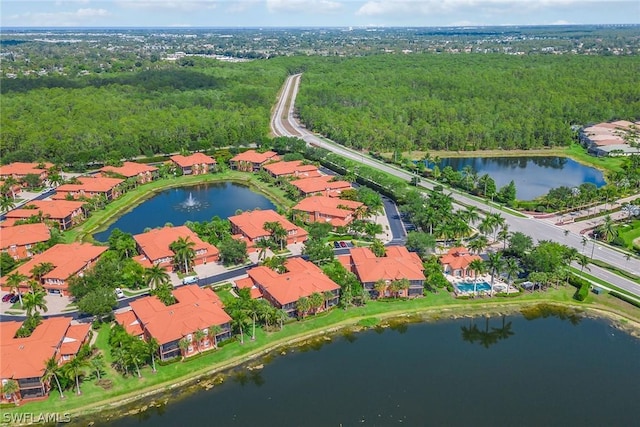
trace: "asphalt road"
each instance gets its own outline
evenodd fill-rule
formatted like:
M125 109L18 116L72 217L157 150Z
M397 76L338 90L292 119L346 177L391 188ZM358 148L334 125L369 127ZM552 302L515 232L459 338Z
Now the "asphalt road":
M299 88L301 73L289 77L285 83L282 95L278 102L272 122L272 131L279 136L290 136L302 138L308 143L328 150L355 161L407 180L413 178L410 173L366 156L361 153L328 141L327 139L312 133L298 123L293 114L296 96ZM566 237L563 229L547 222L530 217L523 218L505 211L500 211L511 231L520 231L530 236L537 241L547 240L555 241L577 249L587 255L623 270L629 271L636 275L640 275L640 260L633 257L627 261L625 254L590 240L583 246L583 236L575 233L569 233ZM588 272L594 276L640 297L640 286L632 281L599 268L593 268ZM452 195L459 204L475 206L485 212L493 210L487 203L472 198L455 190L451 190ZM421 180L420 186L431 190L434 184L425 180ZM290 128L295 128L295 132L287 133ZM287 95L291 99L282 99Z

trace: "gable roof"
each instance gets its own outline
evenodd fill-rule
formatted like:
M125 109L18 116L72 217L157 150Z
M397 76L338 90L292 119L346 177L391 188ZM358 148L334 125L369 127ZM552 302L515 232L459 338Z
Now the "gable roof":
M159 229L153 229L145 233L139 234L132 236L146 257L153 262L154 261L160 259L174 256L174 252L168 247L174 242L180 238L187 238L195 244L193 248L195 252L205 250L209 255L219 255L219 251L215 246L203 241L192 231L188 227L184 226L166 227Z
M86 203L81 201L53 200L34 200L26 203L27 206L31 205L36 207L33 209L26 209L24 208L11 210L4 215L8 218L17 218L22 219L37 215L40 210L45 218L60 220L69 216L74 212L81 208Z
M325 196L312 196L303 199L292 208L292 209L307 212L317 212L326 215L338 218L345 218L352 214L357 209L363 205L363 203L355 201L347 200Z
M472 255L467 248L463 247L453 247L448 250L447 254L443 255L440 259L440 263L443 265L449 265L453 270L460 269L466 269L473 260L478 259L483 259L477 255Z
M57 244L40 254L37 254L27 262L19 266L15 271L28 277L33 277L31 270L37 265L43 263L52 263L55 268L43 276L43 279L56 279L65 280L84 269L89 263L94 261L109 248L105 246L97 246L87 243L74 242L70 244ZM6 275L0 281L1 284L6 282Z
M297 187L302 193L308 194L328 191L330 192L337 192L351 188L351 183L344 181L330 181L335 178L332 176L327 175L319 177L298 179L291 181L291 184Z
M280 305L284 305L298 301L302 297L307 297L316 292L321 294L328 291L332 292L340 289L340 287L321 271L322 270L312 263L301 258L289 258L285 263L285 268L289 271L281 274L263 266L256 267L247 271L250 278L272 296Z
M14 245L19 246L23 246L40 242L46 242L50 237L50 229L43 223L36 223L32 224L25 224L3 228L0 234L0 249L7 249Z
M178 302L167 307L155 296L146 297L133 301L130 305L137 317L151 336L157 339L159 343L163 344L177 340L200 329L208 328L214 325L222 325L231 321L231 317L223 310L221 301L211 289L203 289L195 285L186 285L174 290L173 294Z
M113 189L124 181L123 179L97 176L95 177L88 177L78 177L79 184L62 184L56 188L56 192L75 192L79 191L94 192L107 192Z
M119 324L123 326L126 332L131 335L136 337L143 334L142 326L140 322L136 316L133 310L129 310L122 312L115 314L115 319Z
M142 173L153 172L157 171L159 169L157 167L133 162L124 162L121 166L117 167L111 166L106 166L100 169L100 171L105 172L109 172L118 174L128 178L134 177Z
M263 228L266 222L279 222L287 232L296 230L297 236L306 236L307 232L289 221L285 218L272 210L255 210L244 212L239 215L232 216L228 218L230 222L238 227L248 237L252 240L256 238L269 235L270 233Z
M285 176L292 175L300 177L317 177L321 175L318 169L315 165L305 164L300 159L295 161L283 161L271 163L263 166L263 168L275 176Z
M53 167L53 163L43 163L43 165L46 169L38 168L39 163L14 162L9 164L0 166L0 176L24 176L30 174L34 174L39 175L48 170L47 169Z
M263 153L260 153L254 150L248 150L238 154L230 159L230 161L237 162L247 162L261 164L270 160L279 160L277 153L272 151L267 151Z
M69 326L61 344L60 349L60 355L75 355L79 351L82 344L87 337L89 333L91 326L90 322L83 324L78 324Z
M417 254L409 251L403 246L391 246L386 248L385 256L381 257L376 257L374 253L368 248L364 247L350 249L350 255L339 257L339 261L348 269L355 272L361 282L365 283L372 282L379 280L387 280L391 281L405 278L409 280L425 280L422 262Z
M206 155L202 153L197 152L192 154L188 156L178 155L171 156L170 159L182 168L189 167L193 166L197 164L215 164L216 160L211 157Z

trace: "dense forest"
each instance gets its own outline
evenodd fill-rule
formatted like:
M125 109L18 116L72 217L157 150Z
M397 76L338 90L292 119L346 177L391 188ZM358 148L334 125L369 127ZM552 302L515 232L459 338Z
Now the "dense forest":
M617 119L638 120L640 116L640 88L637 77L640 73L640 57L557 56L551 55L525 56L493 55L427 55L383 55L364 58L328 59L306 66L296 106L303 122L310 128L348 146L379 151L436 149L441 150L522 149L567 145L574 137L570 126Z
M8 79L2 80L2 90L0 126L2 130L0 144L3 163L14 161L30 161L42 159L71 165L162 153L176 152L182 149L199 150L258 141L268 135L270 110L287 73L286 67L264 61L257 61L235 64L195 58L158 69L112 74L108 76L55 77Z

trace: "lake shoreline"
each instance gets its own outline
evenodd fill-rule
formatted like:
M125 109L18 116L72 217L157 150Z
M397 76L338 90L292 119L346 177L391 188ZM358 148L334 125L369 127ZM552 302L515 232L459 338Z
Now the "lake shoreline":
M576 303L539 300L537 301L501 301L500 305L493 303L470 306L464 304L413 309L408 311L396 310L375 315L355 316L337 323L269 343L250 353L238 356L221 363L191 373L183 377L115 397L107 401L85 406L68 412L81 423L85 421L104 421L135 415L154 407L168 403L170 399L165 399L167 394L177 393L185 397L192 392L203 388L207 389L220 382L220 377L224 372L273 353L285 351L290 347L303 345L311 340L328 337L346 331L354 333L370 329L370 326L360 326L364 319L376 319L378 324L374 327L385 326L383 322L435 322L443 320L453 319L521 314L523 309L544 305L570 310L578 314L605 319L611 322L614 327L636 338L640 338L640 319L633 318L617 310L601 306L585 307ZM124 405L135 405L135 407L123 413L118 410ZM28 404L23 407L28 410Z

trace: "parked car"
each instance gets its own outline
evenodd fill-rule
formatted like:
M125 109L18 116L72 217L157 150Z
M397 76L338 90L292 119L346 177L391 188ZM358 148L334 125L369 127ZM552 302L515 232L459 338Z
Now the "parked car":
M333 242L334 248L340 248L340 243L338 241L335 241Z
M125 295L121 288L115 288L115 293L118 299L125 298Z
M340 241L340 245L342 248L346 248L347 247L347 243L343 241Z
M183 284L192 284L197 283L199 279L198 276L186 276L188 277L184 277L182 281Z
M14 295L15 294L9 293L2 297L2 302L9 302Z
M16 295L13 295L9 301L12 304L14 304L19 301L19 295L15 294Z

